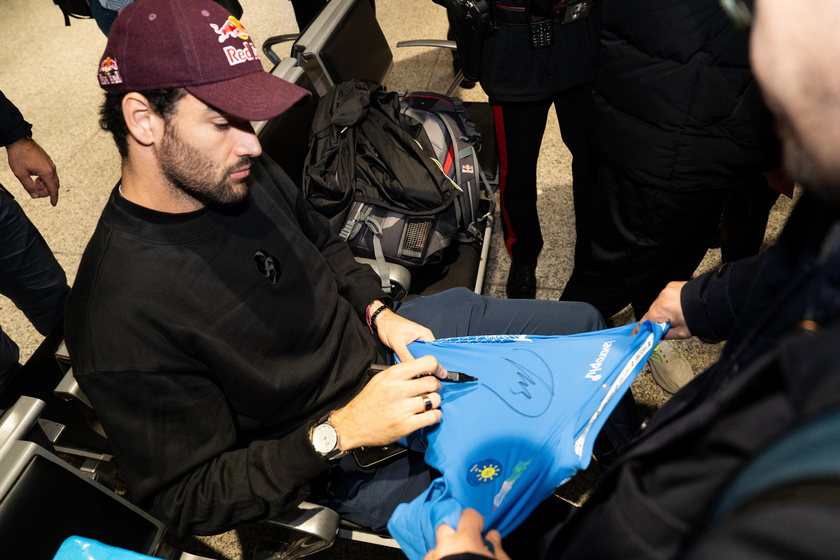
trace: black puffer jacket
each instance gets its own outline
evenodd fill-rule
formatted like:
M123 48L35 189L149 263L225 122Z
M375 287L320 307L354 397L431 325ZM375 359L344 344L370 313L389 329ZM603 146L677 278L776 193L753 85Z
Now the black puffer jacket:
M607 164L636 181L665 190L695 190L728 186L735 177L768 170L778 163L778 148L772 127L771 120L749 66L747 34L734 28L716 2L701 0L637 0L632 2L614 1L604 3L604 19L595 98L596 111L593 135L596 150Z

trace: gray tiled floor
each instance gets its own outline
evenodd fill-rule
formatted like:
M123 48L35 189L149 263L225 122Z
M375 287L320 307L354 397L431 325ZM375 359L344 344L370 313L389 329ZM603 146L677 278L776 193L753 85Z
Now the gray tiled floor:
M83 249L108 194L119 176L119 159L111 139L97 127L97 111L101 96L95 77L96 66L106 40L92 21L74 21L71 27L64 27L59 9L47 0L3 0L0 22L0 89L17 104L28 120L34 124L35 139L48 151L58 166L62 186L60 202L55 209L43 200L29 200L5 165L0 166L0 181L15 193L24 208L49 242L72 282ZM551 116L547 126L538 171L540 193L539 207L546 243L537 272L539 298L557 299L570 273L574 240L569 155L561 142L555 117ZM377 0L377 14L390 45L402 40L422 38L443 39L447 33L444 10L429 0ZM391 88L444 91L452 77L449 53L427 48L395 49L395 67L387 83ZM286 0L240 0L245 10L242 20L258 44L271 35L296 32L290 3ZM21 346L23 360L40 344L41 338L7 299L0 298L0 319L4 328ZM486 295L503 296L508 263L497 222L485 286ZM692 339L679 344L698 372L714 361L722 345L708 345ZM668 397L644 372L632 389L638 401L648 410L656 409ZM400 556L344 544L323 558L380 558ZM204 541L222 557L235 560L241 557L235 534ZM772 244L790 208L791 202L783 198L774 210L766 241ZM456 93L468 101L487 99L479 87ZM710 252L700 269L712 267L720 260L717 251Z

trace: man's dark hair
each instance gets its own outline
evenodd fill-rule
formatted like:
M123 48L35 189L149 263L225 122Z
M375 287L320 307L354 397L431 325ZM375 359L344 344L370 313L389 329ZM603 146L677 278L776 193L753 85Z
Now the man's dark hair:
M100 118L99 123L101 127L112 134L120 154L124 158L128 156L127 141L128 129L123 115L121 106L125 93L121 92L106 92L104 101L100 109ZM138 92L148 99L155 113L168 122L169 117L174 113L176 104L188 92L183 88L166 88Z

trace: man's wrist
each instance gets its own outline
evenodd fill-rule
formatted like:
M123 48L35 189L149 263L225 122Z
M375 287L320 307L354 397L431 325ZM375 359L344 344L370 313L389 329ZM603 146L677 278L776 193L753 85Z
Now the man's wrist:
M29 132L10 143L5 146L7 149L15 147L27 142L32 142L33 140L31 132Z
M311 426L309 433L309 438L316 452L329 461L335 461L346 455L347 450L342 449L340 433L334 425L332 418L332 412Z
M345 421L345 411L343 407L332 412L329 417L329 421L336 430L338 436L339 446L342 452L348 452L358 446L354 445L353 439L349 433L348 435L347 425Z
M376 325L376 321L379 316L388 306L380 300L376 300L367 306L366 311L366 322L371 334L376 334L378 330Z

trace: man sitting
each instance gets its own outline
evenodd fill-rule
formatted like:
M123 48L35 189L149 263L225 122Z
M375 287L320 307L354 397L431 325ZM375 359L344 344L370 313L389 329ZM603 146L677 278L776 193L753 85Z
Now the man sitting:
M138 0L122 10L113 27L97 74L106 94L100 122L112 133L122 157L122 179L112 193L80 265L67 308L66 337L78 381L95 406L134 499L182 534L214 534L243 523L270 518L305 499L326 503L356 523L382 529L396 504L416 497L429 483L431 474L419 455L408 454L379 469L362 470L346 452L360 447L385 445L441 419L439 388L445 372L432 357L413 361L406 344L437 337L498 333L563 334L603 328L602 318L590 305L574 303L494 300L460 289L406 303L395 313L371 268L357 264L345 243L330 234L327 221L312 209L279 167L261 155L261 145L248 122L273 118L307 96L305 91L264 72L252 42L238 21L211 0ZM369 365L390 363L394 351L402 363L370 377Z

